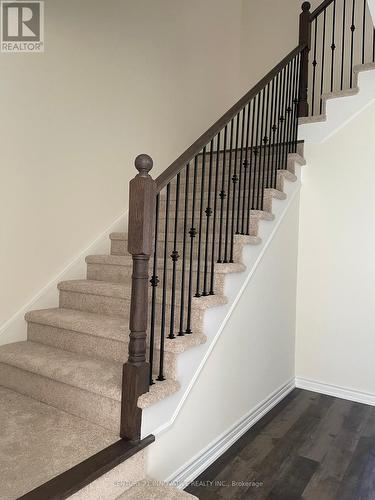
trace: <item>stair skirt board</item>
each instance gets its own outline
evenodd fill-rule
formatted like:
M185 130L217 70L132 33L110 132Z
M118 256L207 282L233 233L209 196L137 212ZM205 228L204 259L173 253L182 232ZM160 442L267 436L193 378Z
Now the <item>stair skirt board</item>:
M273 199L273 212L275 216L272 220L265 220L260 222L260 236L262 240L262 244L243 246L243 261L246 266L246 271L239 273L230 273L225 276L224 294L227 298L227 304L205 310L203 331L208 341L194 349L187 350L177 357L176 364L177 379L180 385L180 390L161 401L156 405L150 405L143 410L142 421L142 437L151 434L156 436L170 427L174 422L200 373L223 330L243 292L244 292L285 216L300 190L300 167L305 164L304 159L294 153L291 157L296 165L297 182L284 181L284 191L288 195L286 200ZM214 267L224 266L227 264L218 264Z

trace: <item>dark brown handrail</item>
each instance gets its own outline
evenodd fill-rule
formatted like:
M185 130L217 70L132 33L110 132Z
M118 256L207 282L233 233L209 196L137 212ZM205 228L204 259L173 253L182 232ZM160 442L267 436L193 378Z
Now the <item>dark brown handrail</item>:
M202 150L244 107L247 104L277 75L295 56L306 48L306 44L301 44L293 50L247 93L215 123L203 134L176 160L161 174L157 177L156 182L158 192L160 192L194 157L202 151Z
M310 16L310 20L312 21L317 17L328 7L332 4L334 0L326 0L321 4L312 12Z

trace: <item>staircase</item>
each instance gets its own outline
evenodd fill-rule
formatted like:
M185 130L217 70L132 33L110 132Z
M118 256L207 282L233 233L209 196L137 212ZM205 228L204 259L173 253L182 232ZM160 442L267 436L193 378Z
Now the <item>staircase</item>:
M328 0L311 15L309 3L304 3L300 23L300 44L154 181L150 174L153 164L150 156L140 155L134 163L139 174L130 182L129 231L110 234L111 254L86 256L87 272L85 279L59 282L59 307L27 312L27 340L0 347L0 392L2 419L6 434L0 441L0 461L4 476L1 498L97 498L193 498L170 486L146 480L145 448L153 442L153 436L145 436L142 427L142 411L154 406L163 409L162 402L182 391L178 357L207 343L207 310L219 310L227 304L226 277L244 272L243 253L247 246L261 246L260 226L273 220L273 200L286 203L286 186L298 180L296 165L303 165L302 144L298 142L298 122L307 125L326 118L325 103L335 95L325 95L324 64L321 70L321 89L308 94L309 80L315 81L317 64L308 65L313 26L314 64L318 47L324 52L326 43L317 41L325 28L330 9L337 8L332 14L332 21L347 11L338 9L335 1ZM374 61L364 61L360 68L352 57L349 65L355 76L365 69L374 69ZM351 90L339 89L346 96L357 94L357 80L354 76ZM114 474L120 474L125 483L112 489ZM309 116L309 109L314 114L317 100L321 102L319 118ZM27 448L14 446L19 437L28 443ZM332 55L332 69L329 78L333 92L334 59ZM365 36L362 58L369 52ZM324 15L324 29L317 28Z

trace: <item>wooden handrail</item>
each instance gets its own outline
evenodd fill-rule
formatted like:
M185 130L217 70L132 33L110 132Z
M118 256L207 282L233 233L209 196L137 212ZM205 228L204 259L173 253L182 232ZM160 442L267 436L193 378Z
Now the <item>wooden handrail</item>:
M201 152L204 147L245 107L283 68L298 54L306 48L306 44L301 44L293 50L247 93L203 134L161 174L156 179L157 189L159 193L195 156Z
M316 8L310 15L310 22L312 21L317 17L328 7L332 4L334 0L326 0Z

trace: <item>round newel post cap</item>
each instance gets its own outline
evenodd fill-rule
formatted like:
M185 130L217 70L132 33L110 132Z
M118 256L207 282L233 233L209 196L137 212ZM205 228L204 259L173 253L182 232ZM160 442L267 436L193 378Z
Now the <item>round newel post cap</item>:
M152 168L153 166L153 161L151 157L149 155L145 154L141 154L136 157L135 162L135 166L141 176L146 176Z
M307 12L305 11L310 11L311 6L310 2L307 1L303 3L302 6L302 11Z

